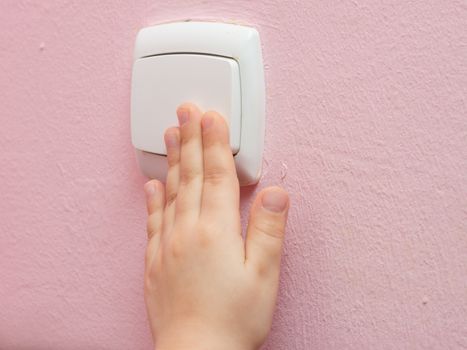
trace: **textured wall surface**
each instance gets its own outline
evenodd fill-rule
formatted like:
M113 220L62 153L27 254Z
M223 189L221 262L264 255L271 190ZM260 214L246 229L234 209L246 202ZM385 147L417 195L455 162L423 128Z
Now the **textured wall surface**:
M292 202L277 311L266 349L467 349L467 5L465 1L268 1L230 0L124 1L2 0L0 10L0 349L151 349L151 342L143 303L142 284L145 238L144 178L139 174L130 142L129 109L131 61L135 35L140 27L165 21L190 18L221 19L256 25L262 37L267 87L267 128L263 179L257 188L243 189L242 210L245 214L254 193L268 184L281 184L291 192Z

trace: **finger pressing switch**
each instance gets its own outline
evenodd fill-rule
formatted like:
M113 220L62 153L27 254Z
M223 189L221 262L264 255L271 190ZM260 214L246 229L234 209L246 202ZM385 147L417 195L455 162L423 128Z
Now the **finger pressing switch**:
M181 22L160 25L143 29L139 32L136 40L132 79L131 104L131 135L140 168L146 176L164 181L167 173L166 151L164 140L165 129L178 124L175 109L184 102L192 102L202 110L215 110L226 118L230 132L230 145L235 162L240 185L255 184L260 178L264 135L264 77L260 44L258 32L252 28L237 25L209 22Z

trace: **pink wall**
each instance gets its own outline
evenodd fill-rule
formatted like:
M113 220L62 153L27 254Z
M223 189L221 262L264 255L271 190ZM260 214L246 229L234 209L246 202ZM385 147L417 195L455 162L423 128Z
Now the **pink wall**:
M265 349L456 349L467 348L467 8L464 1L261 1L235 0L119 1L5 0L0 5L0 113L0 349L151 349L151 343L143 303L142 288L145 212L142 188L144 180L136 166L129 133L129 102L131 61L135 34L140 27L164 21L189 18L229 19L257 26L262 36L267 82L267 126L264 177L257 189L243 190L242 210L245 214L253 193L268 184L281 184L291 192L292 201L277 314Z

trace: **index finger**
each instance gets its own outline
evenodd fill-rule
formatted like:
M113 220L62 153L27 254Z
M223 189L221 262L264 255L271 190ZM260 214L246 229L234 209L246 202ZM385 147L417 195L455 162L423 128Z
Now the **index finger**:
M201 209L201 215L209 215L211 218L214 215L222 220L227 217L232 217L232 211L238 212L239 208L239 183L237 177L233 155L230 147L228 126L224 118L217 113L211 111L204 114L201 122L202 128L203 153L204 171L204 178Z

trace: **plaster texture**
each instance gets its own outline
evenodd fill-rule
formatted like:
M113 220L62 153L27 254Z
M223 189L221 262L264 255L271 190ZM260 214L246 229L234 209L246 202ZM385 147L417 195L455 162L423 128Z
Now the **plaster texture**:
M465 1L349 1L265 1L231 0L123 1L3 0L0 9L0 349L148 349L152 347L143 301L143 257L146 240L143 186L145 179L139 174L130 140L129 120L130 82L134 40L139 27L186 18L233 21L256 26L262 37L267 89L267 124L263 179L256 188L242 189L242 211L245 216L254 193L266 185L280 184L290 191L292 200L277 310L265 349L467 349L467 5Z

